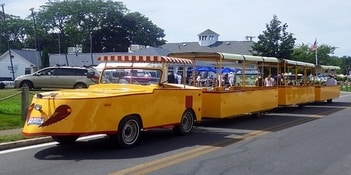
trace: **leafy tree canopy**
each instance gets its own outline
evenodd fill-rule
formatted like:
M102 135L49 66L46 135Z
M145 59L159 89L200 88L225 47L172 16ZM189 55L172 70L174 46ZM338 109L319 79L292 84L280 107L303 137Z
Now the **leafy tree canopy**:
M286 23L282 25L282 22L278 20L278 18L275 14L269 24L266 24L266 31L262 31L264 32L258 36L258 42L254 43L253 47L252 47L254 55L268 56L272 57L281 58L290 58L290 55L293 51L296 39L294 38L292 33L288 33L287 30L288 26Z
M139 13L135 12L130 12L122 2L107 0L50 0L39 8L39 10L34 13L36 25L36 31L39 45L38 46L41 51L46 48L49 53L66 53L67 47L82 46L84 52L90 52L90 44L92 44L92 52L127 51L130 44L137 44L153 46L159 46L165 43L163 39L165 35L163 30L146 17ZM7 40L5 31L8 31L10 37L11 47L19 49L26 47L31 48L35 48L35 39L34 34L33 19L31 15L22 20L18 17L10 15L6 15L8 25L7 30L3 27L3 21L0 22L0 52L2 53L7 50L6 43Z

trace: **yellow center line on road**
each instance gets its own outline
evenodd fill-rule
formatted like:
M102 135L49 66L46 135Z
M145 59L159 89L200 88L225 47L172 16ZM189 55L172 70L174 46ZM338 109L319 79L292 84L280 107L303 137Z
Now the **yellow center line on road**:
M303 118L286 123L266 128L262 130L253 131L243 135L230 138L214 143L210 145L206 145L202 146L189 150L153 161L145 163L128 168L118 171L112 173L109 175L140 175L149 173L163 168L183 162L209 153L218 150L222 148L242 141L251 139L273 132L277 131L294 126L313 120L317 118L322 118L324 114L336 110L335 108L331 110L327 111L317 114L313 114Z
M261 131L254 131L243 135L228 139L223 140L219 142L217 142L211 145L201 146L184 152L163 158L150 162L142 164L129 168L119 171L109 174L111 175L119 175L123 174L138 175L149 173L172 165L177 164L184 161L201 156L202 155L215 151L224 147L243 140L252 137L256 137L269 133L269 131L263 131L259 130Z

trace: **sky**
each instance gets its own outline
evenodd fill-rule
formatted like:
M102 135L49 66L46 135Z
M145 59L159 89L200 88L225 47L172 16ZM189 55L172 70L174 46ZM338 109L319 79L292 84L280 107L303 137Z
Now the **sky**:
M210 29L219 34L219 41L242 41L246 40L245 36L254 36L253 41L257 41L257 36L263 33L266 29L266 25L273 19L273 15L277 16L279 21L288 24L287 32L292 33L296 40L295 45L307 44L312 45L316 39L318 45L325 44L330 46L337 47L334 54L336 56L351 56L351 23L351 1L347 0L294 0L290 1L282 0L121 0L131 12L139 12L151 20L154 24L163 29L166 35L164 39L171 43L186 42L193 42L198 41L198 34L208 29ZM39 10L40 6L46 3L49 0L0 0L0 4L5 3L5 13L19 16L23 18L27 17L30 13L29 8L35 7L34 11Z

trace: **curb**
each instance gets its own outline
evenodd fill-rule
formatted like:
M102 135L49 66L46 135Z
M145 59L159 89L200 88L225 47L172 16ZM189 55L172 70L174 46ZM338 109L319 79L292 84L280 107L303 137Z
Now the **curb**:
M44 143L51 142L53 141L51 137L42 137L38 138L28 139L16 141L4 143L0 143L0 151L9 149L32 145Z

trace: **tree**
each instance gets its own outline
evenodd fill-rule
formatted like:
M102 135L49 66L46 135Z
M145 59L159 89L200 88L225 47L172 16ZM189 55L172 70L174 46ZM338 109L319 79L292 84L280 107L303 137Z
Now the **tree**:
M42 7L38 14L38 20L44 30L47 34L52 33L59 33L61 40L61 48L65 49L69 46L83 45L83 52L90 52L90 45L92 42L92 52L98 52L127 51L131 43L146 45L158 46L164 44L165 42L162 38L165 36L162 29L153 24L150 20L139 13L128 13L128 10L122 2L117 2L109 0L69 0L65 1L49 1ZM45 38L49 39L53 37L46 36Z
M343 73L345 74L349 74L351 71L351 57L349 56L344 56L341 58L342 62L341 68Z
M44 49L43 52L41 60L42 64L42 67L48 67L50 65L49 62L49 55L46 49Z
M124 19L122 24L123 24L125 30L129 37L128 38L131 44L137 44L153 46L159 46L165 43L164 37L165 37L164 31L151 22L148 18L137 12L132 12L134 13L129 13L125 15Z
M340 58L333 56L330 55L334 53L336 47L331 46L324 44L318 46L317 51L317 58L318 64L325 65L332 65L339 66L340 64ZM315 64L316 62L316 52L311 50L309 46L306 44L301 43L303 44L300 45L295 47L292 54L291 55L291 59L294 60L312 63Z
M301 45L297 45L293 50L292 54L291 55L291 60L306 62L315 64L315 53L310 48L307 44L302 43Z
M11 49L33 48L35 48L34 45L34 41L31 37L33 33L32 24L30 21L21 19L17 16L6 14L6 23L7 25L4 24L3 19L0 20L0 54L5 52L8 50L7 45L7 41L9 40L10 45ZM1 12L0 17L3 18L2 14ZM24 42L28 40L32 42ZM4 27L6 26L7 28Z
M296 39L294 38L292 33L289 33L286 31L288 26L286 23L282 25L281 24L282 22L278 20L278 18L275 14L270 22L270 24L266 24L266 31L262 31L264 32L258 36L259 41L255 43L254 44L252 48L253 50L253 54L256 55L267 56L279 58L290 58L290 55L293 51Z

